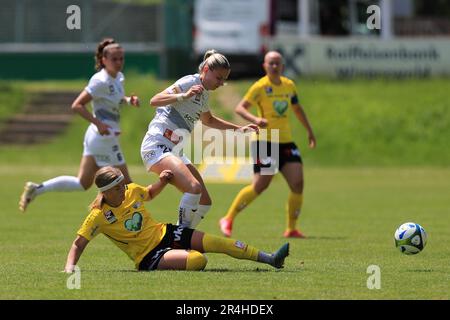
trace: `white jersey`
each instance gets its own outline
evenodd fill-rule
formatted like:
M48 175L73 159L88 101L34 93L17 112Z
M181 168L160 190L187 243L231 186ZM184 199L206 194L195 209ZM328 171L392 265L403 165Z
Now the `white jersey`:
M191 132L200 117L201 113L209 111L208 102L209 94L207 90L203 90L203 92L188 99L182 101L178 101L169 105L157 108L155 116L149 125L149 133L154 134L164 134L165 129L175 130L178 129L185 129ZM171 86L164 91L173 94L178 93L186 93L193 85L202 85L199 73L186 76L178 80Z
M124 96L124 89L123 84L124 80L124 76L120 71L115 78L110 76L104 68L102 70L93 75L90 80L88 85L85 89L93 98L92 102L94 117L111 127L113 132L120 132L120 104ZM96 131L98 129L95 125L91 124Z

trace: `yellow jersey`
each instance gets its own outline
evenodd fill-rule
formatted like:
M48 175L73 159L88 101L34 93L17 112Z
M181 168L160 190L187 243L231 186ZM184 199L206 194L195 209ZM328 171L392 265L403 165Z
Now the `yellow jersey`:
M107 237L118 247L128 255L135 263L136 269L144 257L155 247L159 244L166 232L166 225L162 223L157 223L145 208L143 202L147 200L149 196L147 188L131 183L126 186L125 199L119 207L111 207L105 203L101 209L93 209L87 217L77 233L90 241L99 234L103 234Z
M281 77L281 84L277 85L271 82L268 76L264 76L252 85L244 97L244 100L257 107L258 116L267 119L269 125L265 128L267 131L267 140L262 133L258 137L259 140L263 140L272 141L271 129L279 129L279 143L293 142L288 115L293 104L298 104L298 99L294 82L286 77Z

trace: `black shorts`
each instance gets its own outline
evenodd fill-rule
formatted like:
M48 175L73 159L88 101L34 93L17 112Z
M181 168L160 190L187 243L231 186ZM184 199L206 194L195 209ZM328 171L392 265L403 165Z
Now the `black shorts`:
M166 232L160 243L146 255L140 263L138 270L143 271L148 271L157 269L158 263L165 253L173 249L191 249L191 241L194 230L180 226L170 224L166 224Z
M283 143L277 144L265 141L252 141L251 145L251 149L253 162L253 169L254 173L260 173L262 168L266 169L268 173L269 172L276 173L276 169L281 170L286 163L291 162L295 162L302 163L300 152L295 143L291 142L287 143ZM272 149L278 147L278 154L273 156L272 154ZM261 148L262 144L265 144L265 149Z

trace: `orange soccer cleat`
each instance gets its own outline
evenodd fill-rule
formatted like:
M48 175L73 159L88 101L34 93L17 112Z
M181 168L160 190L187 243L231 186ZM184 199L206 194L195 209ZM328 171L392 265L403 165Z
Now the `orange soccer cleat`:
M306 238L306 237L303 233L298 230L294 229L295 230L289 230L289 229L284 232L284 237L287 238Z
M219 222L220 229L224 236L227 237L231 237L232 231L232 225L233 221L225 218L221 218Z

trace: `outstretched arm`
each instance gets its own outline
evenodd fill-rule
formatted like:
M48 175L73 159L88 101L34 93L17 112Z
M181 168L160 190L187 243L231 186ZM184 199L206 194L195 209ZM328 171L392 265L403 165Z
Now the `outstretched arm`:
M259 132L259 127L255 124L251 124L244 126L240 126L226 121L211 114L211 112L207 111L208 112L203 112L200 117L202 123L209 127L221 130L231 129L241 131L241 132L254 131Z
M159 179L160 177L160 180L153 184L148 186L147 188L149 196L149 200L150 200L154 198L162 191L172 178L173 177L173 173L169 170L163 170L160 174Z
M79 259L85 248L89 242L87 239L79 235L78 235L76 239L74 241L68 255L66 265L64 271L64 272L68 273L72 273Z
M312 128L304 111L301 105L299 104L293 104L292 107L295 114L298 119L302 124L304 126L308 133L309 147L313 149L316 145L316 141Z

